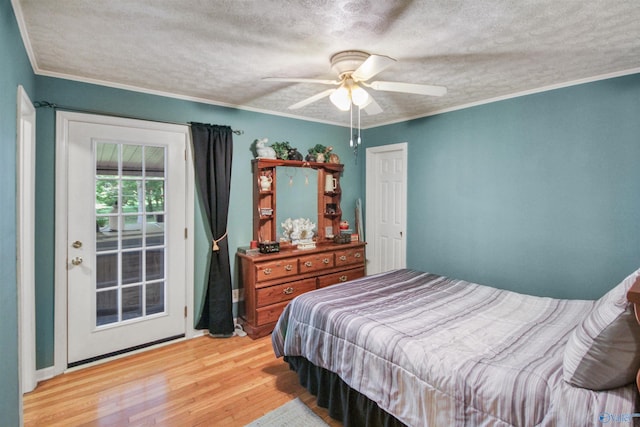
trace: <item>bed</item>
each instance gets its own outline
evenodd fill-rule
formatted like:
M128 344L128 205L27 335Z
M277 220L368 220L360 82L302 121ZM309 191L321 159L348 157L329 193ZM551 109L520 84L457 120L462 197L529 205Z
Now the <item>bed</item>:
M329 408L330 415L343 421L345 426L361 425L458 426L539 426L630 425L637 420L638 391L633 383L640 364L640 329L626 296L640 272L635 272L597 301L552 299L521 294L419 271L403 269L370 276L303 294L289 304L279 319L271 338L276 357L282 357L298 375L302 384L317 396L319 405Z

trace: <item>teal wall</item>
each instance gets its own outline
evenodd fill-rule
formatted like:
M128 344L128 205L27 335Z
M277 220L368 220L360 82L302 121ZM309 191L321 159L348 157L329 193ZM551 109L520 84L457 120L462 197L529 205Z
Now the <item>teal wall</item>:
M0 379L0 426L18 426L20 421L18 371L17 282L16 267L16 152L17 90L18 85L22 85L30 97L34 95L34 76L21 40L14 14L9 0L0 0L0 218L0 295Z
M512 99L392 125L366 130L364 140L368 147L407 141L409 154L408 182L407 263L410 267L509 289L546 296L574 298L597 298L640 266L640 83L640 75L631 75Z
M221 107L93 85L61 79L37 76L36 81L37 100L52 102L62 106L113 113L154 120L185 123L192 121L227 125L244 131L243 135L234 137L234 151L228 234L235 288L238 274L235 270L234 256L237 246L247 246L252 238L252 184L251 160L253 156L250 147L255 139L266 137L272 142L285 140L306 153L308 148L316 144L333 145L337 153L346 162L343 180L343 208L348 219L353 222L355 200L361 192L360 174L351 160L347 142L348 132L346 128ZM37 298L36 305L38 313L37 328L37 367L41 368L53 365L54 329L54 231L55 169L55 115L53 109L41 108L37 110L37 154L38 168L36 180L38 205L37 230L39 241L37 257L39 261L36 273ZM210 251L210 243L204 232L201 215L197 215L196 238L196 296L195 307L200 307L204 280L204 270ZM201 213L198 205L196 212Z

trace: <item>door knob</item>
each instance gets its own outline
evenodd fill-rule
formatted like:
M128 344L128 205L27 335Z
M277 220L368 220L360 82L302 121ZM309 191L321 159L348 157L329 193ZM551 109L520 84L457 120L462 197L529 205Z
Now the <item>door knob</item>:
M83 261L82 257L79 257L79 256L72 259L71 262L74 266L80 265Z

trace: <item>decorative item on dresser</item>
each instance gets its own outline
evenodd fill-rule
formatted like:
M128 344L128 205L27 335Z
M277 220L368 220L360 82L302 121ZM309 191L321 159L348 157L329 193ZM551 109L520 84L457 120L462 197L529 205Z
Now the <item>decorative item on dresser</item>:
M329 244L306 250L290 249L273 254L252 254L238 253L241 269L241 278L244 289L245 314L243 318L245 331L254 339L271 333L278 318L289 301L295 297L309 291L365 276L365 243L353 243L344 245Z

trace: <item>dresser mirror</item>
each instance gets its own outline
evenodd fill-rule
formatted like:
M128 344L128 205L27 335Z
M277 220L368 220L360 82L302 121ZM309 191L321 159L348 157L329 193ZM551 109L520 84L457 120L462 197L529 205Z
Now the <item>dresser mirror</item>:
M339 224L342 213L340 207L341 198L340 177L344 168L343 164L322 163L260 158L253 160L254 190L253 239L262 242L279 241L284 233L281 225L288 217L293 220L301 218L309 220L315 224L314 233L316 243L322 244L333 243L334 234L339 230Z
M287 166L276 166L276 173L277 192L276 201L276 240L279 241L282 236L282 228L281 224L288 218L294 219L301 218L309 219L317 225L313 232L316 236L318 232L318 211L317 207L318 197L317 193L318 189L318 170L309 167Z

